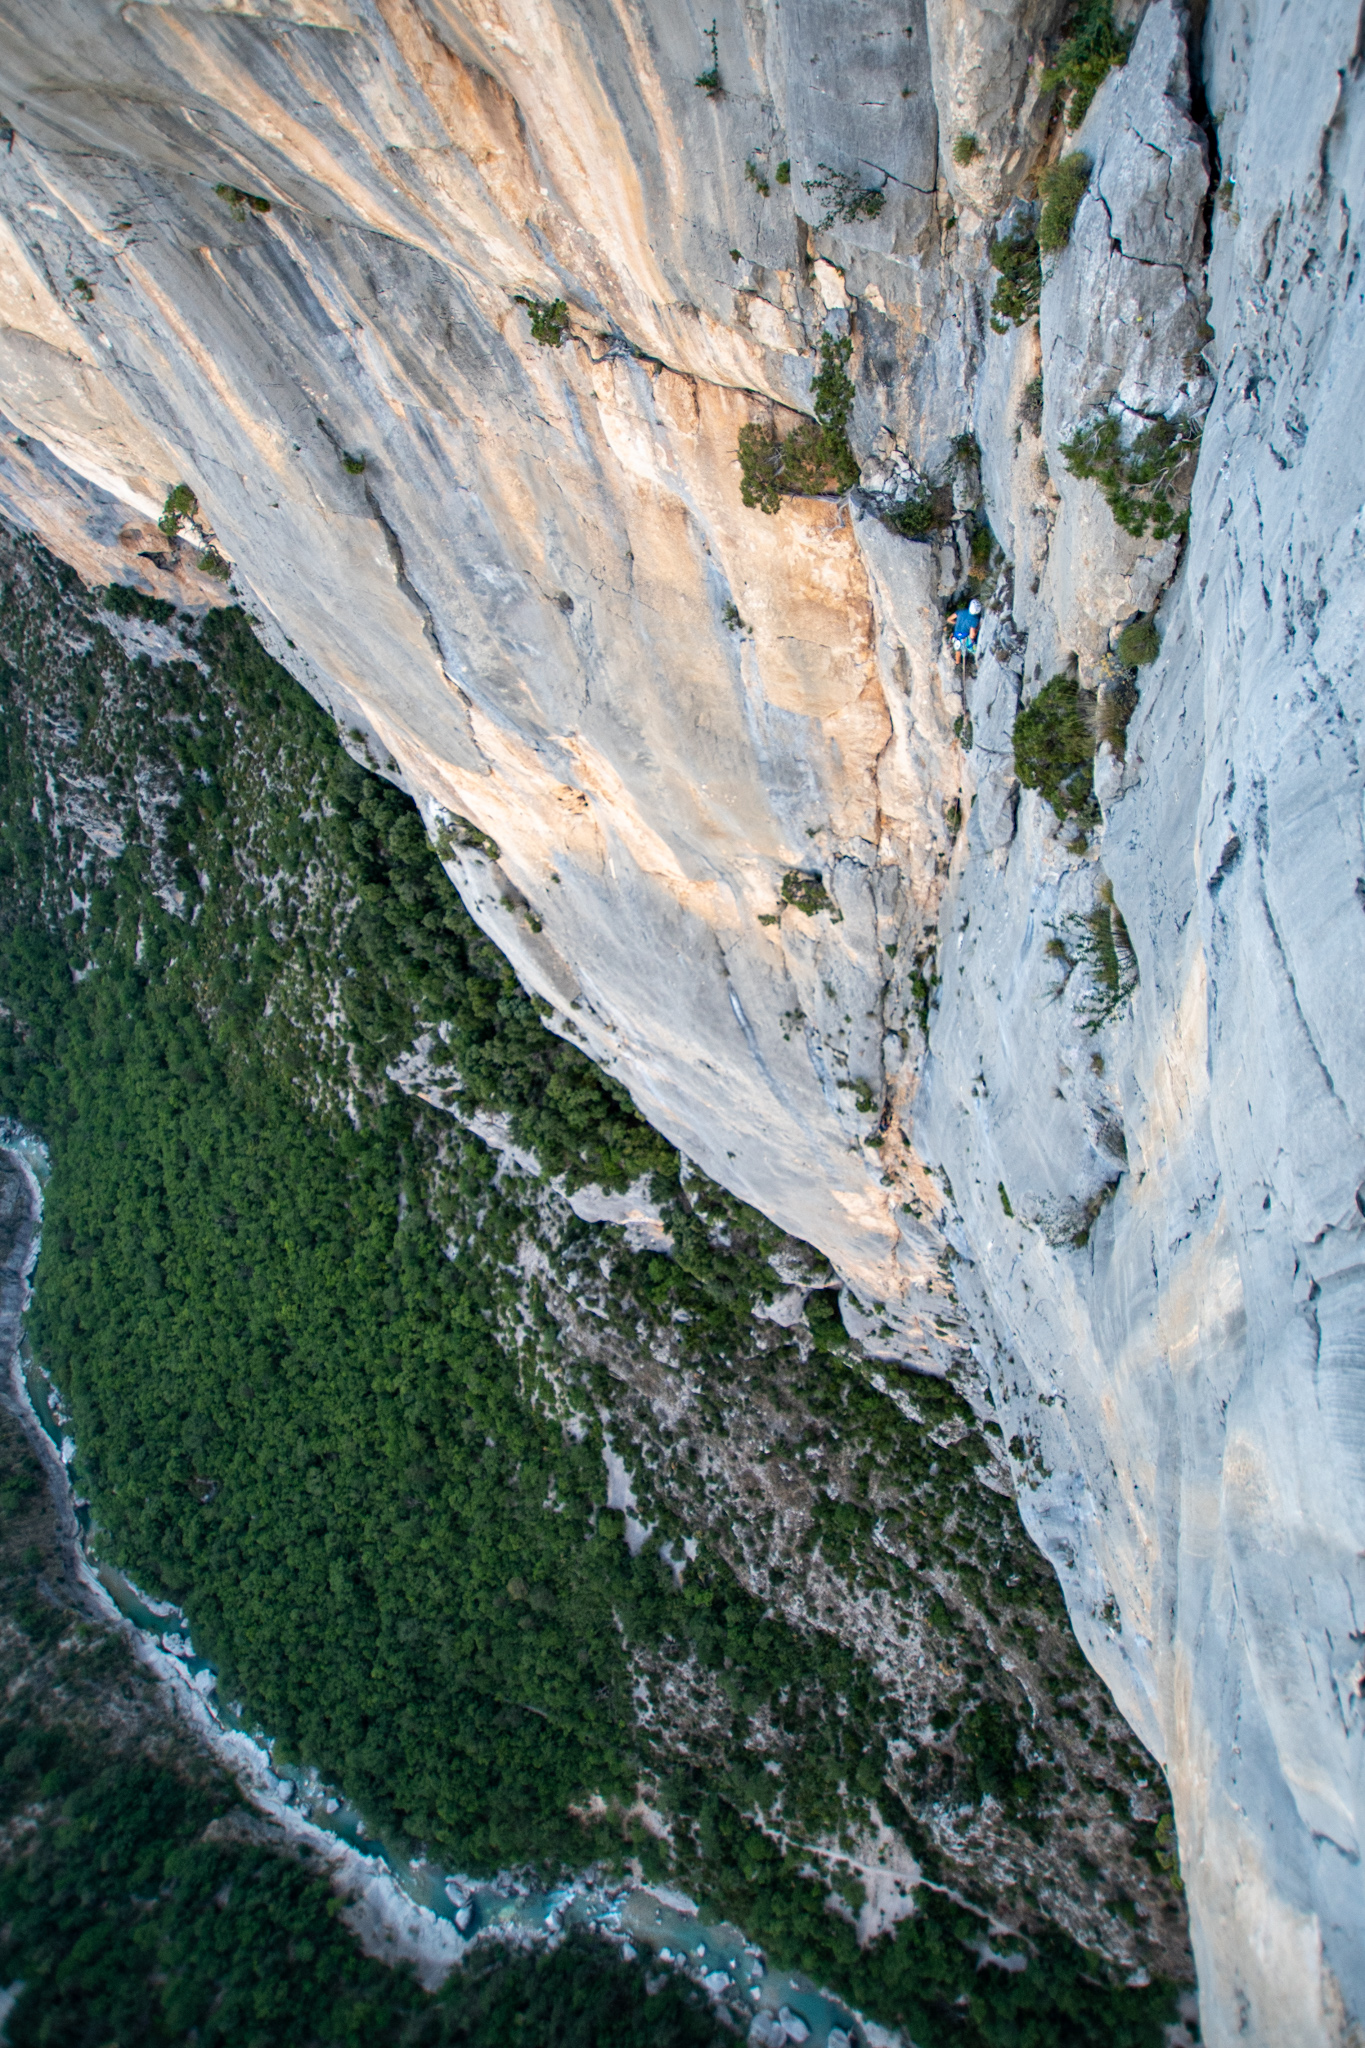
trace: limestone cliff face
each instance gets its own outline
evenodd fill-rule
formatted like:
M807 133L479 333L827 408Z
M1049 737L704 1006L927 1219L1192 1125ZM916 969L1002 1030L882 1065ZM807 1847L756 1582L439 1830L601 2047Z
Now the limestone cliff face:
M1203 88L1222 154L1216 205L1180 14L1157 0L1071 141L1040 83L1055 4L759 5L718 14L714 92L707 18L672 4L425 0L12 0L0 24L0 370L0 505L96 580L133 580L187 604L221 600L212 548L275 651L420 801L470 907L554 1013L704 1169L830 1255L849 1284L846 1318L881 1356L963 1375L1004 1424L1028 1521L1058 1566L1080 1637L1173 1782L1210 2040L1344 2042L1365 2014L1358 1828L1360 1372L1362 846L1352 594L1360 541L1359 59L1354 14L1329 0L1285 13L1215 0L1202 31ZM1014 778L1010 736L1019 702L1072 660L1094 681L1118 623L1158 607L1162 644L1125 742L1100 749L1103 827L1081 842ZM743 424L807 410L819 339L852 333L860 493L743 506L734 449ZM1189 540L1128 535L1060 447L1099 416L1204 422ZM990 322L990 236L1063 146L1094 166L1068 247L1048 264L1037 328ZM877 517L927 478L964 513L978 493L970 430L1002 567L967 695L942 646L942 607L966 576L968 525L941 503L934 540L907 541ZM1120 905L1139 983L1099 1026L1079 930ZM200 503L195 532L169 541L154 522L177 481ZM523 300L566 302L563 346L536 343Z
M1210 2038L1344 2042L1362 2011L1360 1558L1361 1033L1353 990L1362 960L1359 597L1361 479L1352 413L1362 357L1355 211L1361 190L1360 127L1352 124L1351 25L1315 15L1321 69L1296 39L1310 24L1214 11L1205 34L1206 88L1219 122L1223 173L1208 276L1217 386L1204 428L1187 555L1161 610L1162 654L1143 682L1123 761L1109 760L1097 862L1072 858L1038 796L1024 792L1008 856L966 838L941 915L950 951L916 1142L949 1166L973 1260L961 1292L998 1331L998 1390L1037 1459L1021 1493L1025 1515L1059 1566L1081 1637L1172 1778ZM1079 141L1092 140L1098 174L1041 306L1048 409L1103 316L1121 257L1150 262L1106 186L1115 146L1101 95ZM1126 918L1141 979L1131 1003L1099 1034L1085 1030L1084 965L1068 977L1047 944L1093 904L1104 877ZM1038 595L1086 666L1085 627L1064 623L1098 583L1079 572L1093 488L1058 474L1062 492ZM1113 1188L1083 1251L1047 1243L1046 1221ZM1181 184L1181 146L1134 119L1127 147L1160 149L1173 201ZM988 659L971 689L983 725L1014 679ZM1131 377L1146 335L1128 355L1110 339L1095 351L1094 380ZM1160 272L1180 320L1183 263ZM1166 412L1159 376L1129 404ZM1143 52L1104 91L1125 94Z

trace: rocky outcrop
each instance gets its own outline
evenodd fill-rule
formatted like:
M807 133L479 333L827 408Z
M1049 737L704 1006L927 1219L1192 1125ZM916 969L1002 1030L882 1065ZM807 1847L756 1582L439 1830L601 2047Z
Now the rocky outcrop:
M1066 21L1066 6L1037 4L1037 0L1004 0L1004 4L973 5L964 0L930 0L926 10L935 103L938 115L941 171L958 211L972 214L987 226L1002 214L1042 155L1056 111L1055 93L1043 90L1045 40Z
M1351 1504L1361 1431L1350 1380L1361 1157L1354 963L1363 942L1350 586L1359 543L1356 24L1330 0L1290 18L1215 0L1203 29L1203 85L1220 155L1216 204L1179 10L1158 0L1073 138L1054 129L1040 78L1056 7L835 10L817 1L693 22L674 7L465 9L406 0L256 0L252 7L48 0L0 23L0 89L14 141L0 158L0 357L6 413L0 503L82 570L193 604L240 595L275 651L420 802L468 904L553 1014L705 1170L830 1256L849 1286L847 1313L888 1358L961 1374L1003 1422L1030 1527L1058 1566L1080 1637L1174 1785L1211 2039L1344 2041L1361 2016ZM1093 678L1117 624L1160 607L1161 650L1124 743L1104 756L1104 825L1080 843L1012 773L1014 711L1054 671ZM735 449L743 425L806 410L821 336L851 332L863 493L787 501L775 519L741 504ZM1190 535L1125 532L1062 448L1091 423L1202 420ZM991 323L990 231L1063 147L1092 160L1069 246L1046 261L1039 327ZM942 609L966 583L978 491L965 433L996 539L987 640L967 689L942 650ZM913 541L882 523L891 478L938 487L934 529ZM1139 981L1086 949L1117 906ZM201 508L178 538L155 524L179 481ZM956 1304L932 1285L955 1257Z

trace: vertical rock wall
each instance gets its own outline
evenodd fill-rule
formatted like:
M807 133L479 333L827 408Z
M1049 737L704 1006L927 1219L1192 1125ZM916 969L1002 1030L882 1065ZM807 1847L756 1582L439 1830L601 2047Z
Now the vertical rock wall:
M970 831L943 908L951 949L915 1138L949 1168L973 1265L959 1269L963 1297L996 1332L997 1388L1019 1456L1024 1516L1058 1565L1081 1639L1171 1776L1209 2039L1337 2043L1352 2040L1361 2010L1360 1759L1359 1367L1362 1144L1360 982L1362 968L1359 593L1362 490L1355 412L1362 364L1357 226L1362 164L1350 22L1213 9L1205 31L1206 84L1223 152L1208 277L1217 387L1206 419L1185 561L1158 614L1162 645L1106 788L1104 830L1076 857L1040 797L1024 790L1008 852ZM1066 341L1102 318L1131 239L1106 181L1116 154L1105 103L1128 90L1142 48L1109 84L1082 132L1101 167L1041 309L1047 407L1074 408ZM1063 478L1039 594L1086 667L1086 628L1068 604L1093 602L1097 584L1080 574L1087 534L1107 516L1094 487ZM1126 921L1141 978L1134 996L1098 1032L1076 925L1107 884ZM1097 351L1125 403L1165 410L1201 388L1129 390L1153 344L1138 320L1136 344ZM1002 747L996 703L1013 678L987 659L970 693L976 728ZM1189 320L1188 265L1158 273L1172 325ZM1178 186L1182 142L1159 137L1169 190ZM1110 212L1102 278L1094 273L1098 203ZM1150 128L1132 123L1127 148L1149 148Z
M441 824L467 902L552 1012L706 1170L829 1254L849 1283L847 1318L882 1356L962 1375L1003 1421L1029 1522L1059 1568L1081 1639L1173 1780L1212 2040L1344 2041L1361 2010L1353 1513L1362 1419L1353 1395L1359 1125L1360 824L1351 607L1359 540L1356 28L1344 7L1210 9L1202 82L1222 161L1213 166L1180 11L1157 0L1074 138L1062 136L1041 72L1066 10L1048 1L848 10L813 1L718 14L713 91L707 19L671 5L458 7L453 0L16 1L0 24L0 332L0 505L96 580L131 580L188 604L241 595L276 651ZM1014 712L1055 671L1094 681L1117 624L1160 605L1161 648L1124 746L1100 753L1104 825L1079 842L1012 773ZM862 493L745 509L734 454L741 426L806 410L819 341L851 332ZM1094 483L1069 475L1062 444L1094 418L1202 420L1190 539L1122 533ZM991 323L990 236L1064 146L1093 164L1068 248L1048 262L1038 327ZM942 609L965 582L977 467L953 442L970 429L1001 564L968 694L942 647ZM1141 980L1098 1031L1076 929L1113 897ZM877 517L927 480L949 496L930 540L905 540ZM167 490L184 480L201 511L177 542L155 525ZM565 302L562 346L537 346L523 301Z

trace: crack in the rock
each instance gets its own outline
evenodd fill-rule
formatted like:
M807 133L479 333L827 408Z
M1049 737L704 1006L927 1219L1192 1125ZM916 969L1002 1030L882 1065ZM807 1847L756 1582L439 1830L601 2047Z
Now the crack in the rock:
M407 574L404 552L398 535L384 514L368 481L363 488L366 502L384 538L399 589L417 611L422 622L423 633L435 652L443 674L453 685L456 681L450 674L440 642L432 609Z
M1270 904L1262 859L1260 863L1260 884L1258 894L1270 936L1283 971L1288 995L1308 1046L1330 1096L1341 1112L1348 1128L1354 1132L1355 1126L1348 1106L1339 1094L1301 1005L1296 984Z
M1115 230L1112 210L1100 187L1095 185L1095 194L1104 210L1109 224L1109 238L1112 250L1118 253L1122 261L1140 267L1175 271L1188 284L1189 274L1183 264L1143 258L1129 253L1124 247L1120 238Z
M933 197L937 187L921 188L911 181L899 177L888 169L869 160L859 160L880 174L886 182L893 182L905 189L911 190L923 196Z

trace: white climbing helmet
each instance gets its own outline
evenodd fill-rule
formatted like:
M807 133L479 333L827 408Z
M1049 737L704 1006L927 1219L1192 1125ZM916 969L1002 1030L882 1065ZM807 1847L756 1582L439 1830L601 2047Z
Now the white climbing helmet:
M979 615L983 609L979 600L974 597L971 600L968 608L971 615Z

